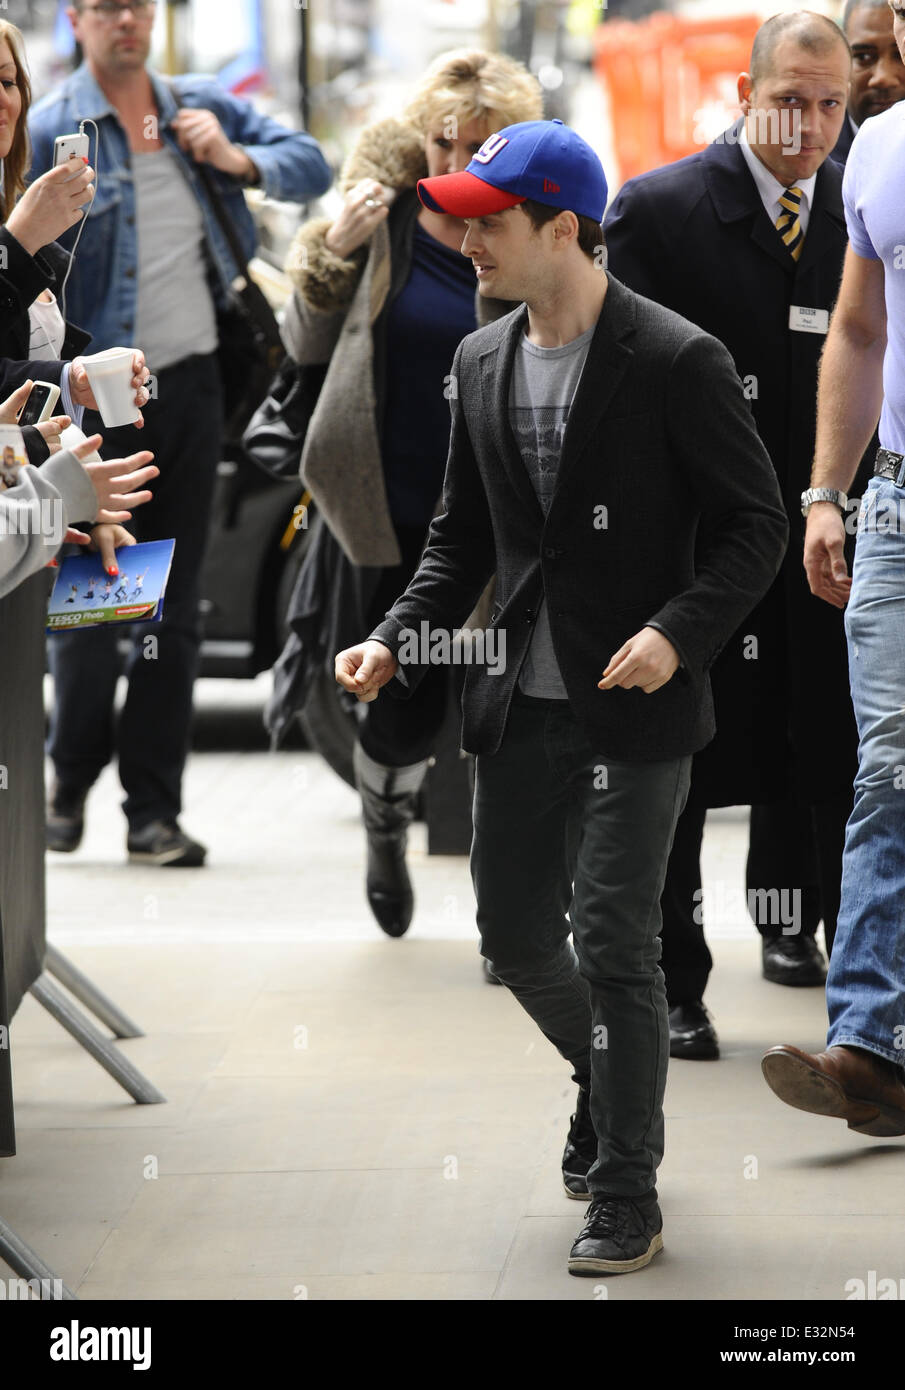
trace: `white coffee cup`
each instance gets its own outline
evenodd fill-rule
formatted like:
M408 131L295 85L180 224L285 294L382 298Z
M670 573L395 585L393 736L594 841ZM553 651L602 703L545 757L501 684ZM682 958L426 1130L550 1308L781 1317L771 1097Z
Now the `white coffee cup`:
M109 428L135 423L140 418L140 411L134 402L135 390L131 384L133 373L133 349L124 347L110 349L82 358L103 424Z

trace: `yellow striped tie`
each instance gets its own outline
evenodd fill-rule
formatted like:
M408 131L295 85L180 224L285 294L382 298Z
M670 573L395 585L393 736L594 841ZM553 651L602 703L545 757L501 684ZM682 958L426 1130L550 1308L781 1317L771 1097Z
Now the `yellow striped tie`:
M775 224L783 242L795 261L799 259L804 238L800 220L800 211L802 192L801 187L793 186L785 190L779 200L782 209Z

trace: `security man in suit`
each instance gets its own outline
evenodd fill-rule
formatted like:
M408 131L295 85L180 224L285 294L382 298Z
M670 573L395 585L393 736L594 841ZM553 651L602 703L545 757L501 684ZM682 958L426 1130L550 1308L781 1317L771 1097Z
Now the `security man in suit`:
M715 339L606 275L601 252L606 183L594 151L562 122L516 124L490 136L463 172L420 181L422 202L468 222L462 250L475 264L480 294L514 300L519 308L462 340L451 371L452 434L440 515L434 520L418 572L370 639L336 656L337 681L366 701L387 683L397 696L412 690L496 573L491 625L505 644L505 666L470 665L463 690L463 748L477 755L472 868L483 957L573 1069L580 1101L562 1165L567 1196L591 1198L586 1224L572 1248L569 1272L586 1275L639 1269L663 1246L655 1177L662 1154L668 1019L659 957L660 897L673 830L686 796L691 758L714 734L707 672L719 648L768 587L782 560L788 529L775 478L727 351Z
M852 59L845 38L833 22L807 11L773 17L755 35L750 72L739 75L738 92L744 118L701 152L627 182L611 207L606 226L611 269L628 285L692 320L721 340L731 352L777 475L791 527L790 547L777 581L725 648L712 673L718 736L695 761L690 798L676 832L664 893L663 963L669 1000L672 1056L718 1057L717 1037L702 998L712 961L703 934L700 853L706 807L752 805L747 881L747 906L762 936L762 970L767 980L794 985L822 985L826 969L814 936L822 915L828 951L836 927L845 823L851 809L857 738L849 691L842 615L811 595L802 565L805 497L813 452L818 363L839 283L847 239L841 197L841 172L829 158L845 114Z
M855 134L864 121L886 110L905 97L905 67L895 40L892 13L888 0L847 0L841 25L851 47L853 64L851 86L845 118L831 158L844 168Z

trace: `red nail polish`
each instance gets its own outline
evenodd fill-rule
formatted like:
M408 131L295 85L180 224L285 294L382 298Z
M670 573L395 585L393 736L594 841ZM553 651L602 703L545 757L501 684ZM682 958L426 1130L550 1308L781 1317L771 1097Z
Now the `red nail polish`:
M112 576L118 576L119 571L117 566L111 566L107 568L107 573Z

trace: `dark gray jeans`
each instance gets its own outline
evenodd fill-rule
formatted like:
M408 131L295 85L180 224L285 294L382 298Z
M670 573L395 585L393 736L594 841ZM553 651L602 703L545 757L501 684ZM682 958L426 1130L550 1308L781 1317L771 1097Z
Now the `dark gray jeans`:
M591 1194L637 1196L653 1190L664 1147L663 1101L669 1050L667 1005L660 959L661 896L674 830L688 793L692 757L653 763L619 761L593 750L564 700L532 700L516 690L501 747L495 755L477 757L471 865L482 951L496 974L573 1068L573 1080L591 1087L591 1112L598 1139L598 1158L587 1179Z

